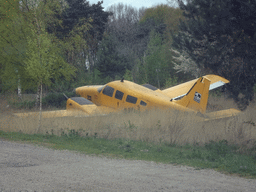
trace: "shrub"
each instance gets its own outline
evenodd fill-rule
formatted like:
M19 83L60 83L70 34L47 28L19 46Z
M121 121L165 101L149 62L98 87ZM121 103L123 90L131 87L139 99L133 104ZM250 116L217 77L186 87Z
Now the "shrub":
M48 95L43 98L42 103L43 101L43 106L46 107L50 107L65 108L67 99L65 97L63 94L64 93L49 93ZM71 97L75 96L75 93L73 92L65 92L65 94L67 97Z
M19 109L23 109L21 108L26 109L32 109L35 105L35 101L26 101L16 102L18 101L11 102L10 100L9 104L13 107Z

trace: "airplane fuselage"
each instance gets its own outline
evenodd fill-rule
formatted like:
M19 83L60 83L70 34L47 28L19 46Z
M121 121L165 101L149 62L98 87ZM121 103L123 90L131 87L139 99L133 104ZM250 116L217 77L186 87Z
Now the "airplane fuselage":
M89 100L95 104L99 106L103 106L113 108L117 110L128 109L134 108L132 109L142 110L155 108L168 109L174 109L187 111L191 111L191 109L181 106L175 103L175 101L171 101L171 98L161 93L161 91L154 91L148 88L129 81L123 80L125 81L114 81L107 84L103 86L86 86L80 87L76 89L76 93L81 96Z

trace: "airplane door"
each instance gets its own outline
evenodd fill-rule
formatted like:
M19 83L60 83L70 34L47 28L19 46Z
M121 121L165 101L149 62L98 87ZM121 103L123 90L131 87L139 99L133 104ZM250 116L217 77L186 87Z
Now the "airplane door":
M124 103L123 99L124 97L124 93L118 90L116 90L114 98L115 98L116 102L116 107L119 108L123 108Z
M100 94L101 105L104 106L108 107L115 108L117 107L117 103L115 98L114 97L114 90L115 92L114 88L110 87L111 86L106 85L102 92Z

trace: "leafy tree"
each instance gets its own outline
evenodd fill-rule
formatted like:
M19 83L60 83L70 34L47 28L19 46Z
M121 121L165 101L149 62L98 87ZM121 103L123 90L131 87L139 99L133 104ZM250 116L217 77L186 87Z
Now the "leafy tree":
M137 10L133 7L121 4L116 5L118 6L114 6L109 10L113 11L113 15L110 19L107 30L109 34L115 37L116 42L116 51L120 57L122 57L127 63L126 68L131 71L132 76L134 81L139 83L145 81L145 76L141 76L142 71L140 71L145 69L142 61L146 52L150 38L150 31L154 30L162 34L164 26L158 26L151 18L146 21L140 23L140 19L141 19L145 10L143 9Z
M115 76L123 76L125 72L127 64L125 57L120 56L117 51L116 46L117 46L117 42L114 37L110 35L106 35L103 39L99 47L99 49L97 57L97 61L96 65L101 74L101 78L111 77L113 81L114 78L115 80Z
M132 72L130 70L126 69L124 76L125 81L126 80L133 81Z
M131 73L133 80L139 83L144 83L149 81L148 76L149 71L149 66L153 66L157 64L153 60L158 62L167 63L161 61L161 59L166 60L172 53L167 49L165 50L162 40L166 45L170 41L168 36L166 35L168 30L169 37L171 33L170 29L172 29L172 32L177 31L177 24L179 19L182 15L180 9L177 10L166 5L160 5L153 8L145 9L141 9L137 10L131 6L128 6L120 3L112 6L107 10L113 13L109 20L107 29L108 33L115 37L117 42L116 44L116 48L119 56L124 56L130 65L126 67L131 71ZM161 45L158 46L154 45L156 50L153 52L148 51L150 40L151 42L151 34L153 30L158 34L161 39ZM172 64L169 61L168 66L168 72L173 74L173 70L170 69ZM161 81L161 88L164 84L165 79ZM154 67L154 72L150 72L154 75L156 74L156 70ZM162 72L158 71L160 77ZM149 65L145 65L148 63L152 63ZM147 62L146 62L145 58L147 58ZM167 26L169 27L167 31Z
M180 22L180 32L175 38L175 47L186 52L200 67L211 72L225 77L231 81L227 88L231 92L233 97L241 109L245 108L253 98L254 94L253 90L256 80L255 54L256 48L256 1L244 0L208 1L210 0L191 0L184 4L182 0L179 0L179 6L184 11L185 21ZM244 96L240 98L240 92Z
M43 84L50 85L52 81L63 77L67 79L74 74L74 69L69 64L65 62L62 54L61 53L60 44L54 41L54 36L49 35L45 30L47 22L44 17L45 10L45 6L44 2L38 1L32 1L34 2L29 9L30 9L27 15L27 19L30 19L31 24L30 25L30 36L27 36L27 47L24 62L24 67L26 71L28 76L36 82L38 86L38 99L39 97L39 90L41 90L40 99L40 109L41 111L42 87ZM48 4L52 1L49 0Z
M170 60L170 51L168 56L167 52L166 51L166 46L163 42L161 35L152 31L150 41L148 45L148 48L146 52L145 63L146 74L146 78L147 82L159 88L163 87L165 84L167 79L171 77L171 74L173 74L175 70L172 70L172 64Z
M140 20L139 24L138 37L142 43L139 45L143 45L145 47L138 47L140 55L143 59L141 63L139 68L144 71L145 76L144 79L148 82L150 82L156 86L162 87L173 84L172 83L179 76L179 80L184 79L184 75L176 74L176 70L174 69L173 58L172 59L173 52L170 52L170 45L172 41L172 34L176 34L178 30L179 19L185 19L182 15L182 11L178 8L174 8L167 5L162 4L145 10L144 14ZM149 47L153 45L151 43L155 41L150 38L155 38L152 34L153 30L161 39L161 43L157 46L152 46L155 48L155 52L149 51ZM164 78L158 82L154 82L153 79L158 79L157 75ZM152 71L145 65L150 63ZM154 78L149 81L149 72L151 77ZM144 55L148 55L146 56L147 62L145 62ZM157 63L161 63L161 67L159 68ZM160 68L162 68L161 72ZM169 73L167 76L167 72Z
M89 60L89 69L93 71L93 66L95 61L95 57L98 47L98 43L102 38L105 30L105 26L107 22L109 14L108 12L103 11L102 2L98 2L97 4L90 5L88 1L80 0L66 0L67 4L62 13L61 17L62 21L61 25L57 25L57 37L65 42L66 53L67 57L67 61L77 67L84 71L86 67L85 64L86 60Z
M12 90L16 89L20 90L22 86L22 88L26 89L30 87L33 83L29 77L27 76L23 66L23 61L25 57L26 43L26 35L29 35L29 22L25 18L25 14L22 10L18 1L11 0L7 1L0 0L0 9L1 18L0 35L0 48L1 52L0 63L0 76L1 86L2 91Z
M58 8L56 2L52 0L39 1L35 0L31 1L25 1L15 2L7 1L6 7L1 7L1 9L7 10L15 10L9 15L3 14L1 19L6 22L6 27L5 25L0 28L3 35L1 39L3 47L1 47L2 55L1 63L3 63L1 71L5 88L12 88L14 84L17 87L17 82L20 81L24 90L33 87L37 87L38 83L50 84L52 81L62 77L67 77L75 71L63 60L60 44L58 44L53 35L49 35L45 30L48 20L55 20L56 13L51 10L53 7Z
M33 31L32 35L29 36L27 40L28 44L26 51L26 58L24 62L24 66L28 76L30 76L33 80L41 85L42 84L50 85L53 79L57 79L63 76L67 79L70 77L70 74L73 74L74 70L71 66L66 63L64 59L61 55L61 51L56 44L52 43L52 42L47 32L42 31L37 35L37 31Z
M146 9L146 10L143 16L140 21L140 22L144 22L149 19L153 19L154 22L160 26L162 26L164 30L162 33L164 34L164 39L165 37L166 41L172 41L172 33L177 33L178 29L179 20L184 18L182 14L182 10L178 8L175 8L165 4L161 4L154 7Z

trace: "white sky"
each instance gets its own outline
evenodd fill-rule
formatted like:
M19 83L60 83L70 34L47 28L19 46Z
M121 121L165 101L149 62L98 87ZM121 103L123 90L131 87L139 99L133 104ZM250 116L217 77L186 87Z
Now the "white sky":
M103 0L103 6L106 11L106 8L114 4L116 4L120 2L121 3L125 4L130 5L137 8L138 9L144 6L145 7L149 8L150 7L160 4L167 4L167 0ZM94 4L98 2L99 1L101 0L87 0L90 4Z

